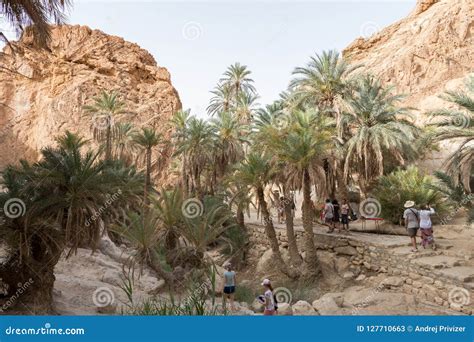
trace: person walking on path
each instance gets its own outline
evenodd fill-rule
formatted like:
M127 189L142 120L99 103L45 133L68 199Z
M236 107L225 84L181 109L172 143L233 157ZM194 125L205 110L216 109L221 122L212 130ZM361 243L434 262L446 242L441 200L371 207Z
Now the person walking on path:
M435 214L435 210L429 205L423 205L419 212L420 224L420 229L423 249L427 247L425 246L431 245L432 249L436 251L436 246L434 242L433 229L431 218L431 215Z
M229 263L225 266L226 270L224 273L224 288L223 286L224 301L223 305L225 309L226 303L225 305L226 299L229 300L231 310L233 311L235 310L234 301L234 295L236 288L236 275L234 271L232 269L232 265Z
M269 279L264 279L262 283L263 288L264 287L265 291L263 296L264 304L264 315L270 316L276 314L276 312L275 299L273 293L273 288Z
M412 252L418 252L416 237L419 228L420 222L419 213L417 209L414 208L415 202L410 200L410 201L405 202L404 207L406 208L403 215L405 225L407 232L411 239L412 245Z
M335 226L333 221L334 215L334 207L330 200L331 199L326 199L324 208L323 212L324 214L324 221L327 226L328 224L329 230L328 229L327 233L331 233L335 230L334 229Z
M349 233L349 214L351 209L347 200L347 199L344 198L342 202L340 210L341 212L341 218L342 230L348 233Z

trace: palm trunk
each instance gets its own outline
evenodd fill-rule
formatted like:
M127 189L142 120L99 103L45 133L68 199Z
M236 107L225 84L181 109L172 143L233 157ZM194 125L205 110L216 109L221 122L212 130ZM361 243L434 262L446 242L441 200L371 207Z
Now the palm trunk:
M244 231L246 231L245 220L244 212L241 207L242 206L238 205L236 213L236 220L240 228Z
M107 119L106 136L106 145L105 158L107 161L111 160L112 148L112 144L111 125L111 119L108 115Z
M264 221L265 229L273 254L279 264L283 264L284 263L280 252L279 247L278 241L273 223L268 210L267 202L265 201L263 188L257 188L257 194L259 203Z
M291 263L294 265L297 265L301 264L302 260L298 250L295 233L294 232L294 221L292 213L292 209L293 199L289 195L289 194L285 192L284 207L286 221L285 219L288 242L288 246Z
M303 222L303 226L305 233L305 246L306 254L305 263L306 269L305 276L312 278L320 273L319 266L316 249L314 242L313 219L314 213L312 209L311 192L311 181L309 173L305 168L303 176L303 211L302 216Z
M146 152L146 175L144 193L144 201L145 205L148 205L149 201L149 194L148 196L151 186L151 164L152 154L151 147L147 147Z

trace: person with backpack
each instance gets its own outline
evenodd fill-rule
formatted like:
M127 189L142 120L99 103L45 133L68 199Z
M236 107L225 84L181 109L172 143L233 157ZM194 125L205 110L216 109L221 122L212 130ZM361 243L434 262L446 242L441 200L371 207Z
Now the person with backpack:
M273 288L269 279L264 279L262 283L262 285L265 289L264 296L263 294L264 308L264 315L276 315L277 313L277 304L276 299L273 293Z
M404 203L405 210L403 216L406 229L408 234L411 239L412 245L412 252L418 252L416 237L420 224L419 214L418 210L414 208L415 202L410 200Z

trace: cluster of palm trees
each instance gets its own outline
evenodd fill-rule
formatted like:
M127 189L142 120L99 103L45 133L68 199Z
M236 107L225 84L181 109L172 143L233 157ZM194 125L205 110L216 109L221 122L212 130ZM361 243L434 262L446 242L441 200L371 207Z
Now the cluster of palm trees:
M173 119L175 134L173 142L176 146L175 155L180 161L180 184L186 196L202 196L206 194L228 194L228 203L235 206L236 216L243 227L243 212L253 200L262 215L271 247L284 272L293 276L297 267L307 276L317 276L318 266L312 226L314 213L312 195L320 199L338 194L347 195L348 189L358 187L366 197L381 175L412 160L418 153L415 142L422 132L411 121L408 109L399 105L402 98L389 87L385 87L373 76L356 73L358 68L350 65L334 50L314 56L305 67L296 68L289 89L275 102L262 108L256 105L257 93L248 67L237 63L230 66L219 81L208 108L209 120L200 119L184 111L177 113ZM291 193L302 190L306 256L304 262L297 248L291 214L286 222L291 260L289 267L282 261L265 191L269 186L279 186L287 198L285 210L291 211Z

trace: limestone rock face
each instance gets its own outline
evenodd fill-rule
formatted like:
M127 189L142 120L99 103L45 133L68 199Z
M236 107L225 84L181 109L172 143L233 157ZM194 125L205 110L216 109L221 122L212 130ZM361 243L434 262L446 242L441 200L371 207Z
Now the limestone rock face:
M4 47L4 55L0 54L0 65L14 71L0 74L0 169L7 164L17 162L18 158L37 159L41 148L52 144L55 137L61 134L67 129L81 134L88 138L92 138L93 117L84 113L83 106L90 103L93 97L99 94L103 90L117 92L126 105L127 114L122 115L115 120L133 123L136 126L153 126L166 136L170 134L170 130L165 124L173 112L181 108L181 103L177 92L172 85L169 72L165 68L158 66L152 55L137 45L124 40L84 26L58 26L52 28L52 39L49 47L50 51L34 49L31 37L23 36L19 41L12 44L14 48Z
M453 90L462 86L467 76L474 71L474 2L470 0L419 0L415 9L409 16L385 28L367 39L358 38L343 51L343 55L353 63L363 65L363 69L379 77L384 83L394 85L398 92L407 95L405 105L415 108L415 113L419 122L423 122L427 118L421 113L448 106L439 96L447 90Z

